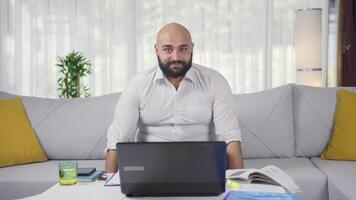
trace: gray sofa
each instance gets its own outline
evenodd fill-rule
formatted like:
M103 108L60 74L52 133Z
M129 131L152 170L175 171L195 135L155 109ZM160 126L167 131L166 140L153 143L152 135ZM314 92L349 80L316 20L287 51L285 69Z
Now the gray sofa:
M325 148L332 132L333 116L335 109L337 88L318 88L289 84L280 87L256 93L235 95L237 112L243 140L242 147L246 168L257 168L272 164L278 166L289 174L301 188L302 192L298 195L299 199L315 200L338 199L356 199L356 161L338 161L322 160L318 158ZM49 160L45 162L29 164L0 168L0 199L11 199L25 197L43 192L58 181L57 163L66 160L77 160L80 166L94 166L100 169L104 169L106 134L107 129L113 118L114 107L121 94L117 93L111 95L82 99L73 99L67 100L30 97L23 97L25 107L31 123ZM12 98L14 95L0 91L0 99ZM356 91L356 87L346 89Z

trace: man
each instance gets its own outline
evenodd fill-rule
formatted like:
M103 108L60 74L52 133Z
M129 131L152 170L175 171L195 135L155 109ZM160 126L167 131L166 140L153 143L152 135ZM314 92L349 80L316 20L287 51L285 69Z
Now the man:
M114 119L108 131L108 137L106 163L106 172L116 172L118 168L116 161L116 142L148 141L198 141L215 139L227 142L228 168L243 168L243 160L240 147L241 135L235 114L233 98L230 87L222 75L211 69L201 66L192 63L194 45L189 32L184 26L176 23L166 24L158 33L155 48L159 66L150 70L136 75L122 94L116 108Z

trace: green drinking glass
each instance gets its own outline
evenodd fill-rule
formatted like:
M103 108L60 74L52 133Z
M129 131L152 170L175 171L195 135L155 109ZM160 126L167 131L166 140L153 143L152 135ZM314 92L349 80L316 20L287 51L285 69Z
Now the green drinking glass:
M78 166L77 162L62 162L58 164L59 172L59 181L60 185L73 185L77 183L77 170Z

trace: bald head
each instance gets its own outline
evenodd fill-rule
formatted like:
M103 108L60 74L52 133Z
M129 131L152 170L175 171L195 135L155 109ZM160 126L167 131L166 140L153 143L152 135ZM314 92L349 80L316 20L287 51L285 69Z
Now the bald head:
M162 45L168 43L185 43L192 44L191 34L190 33L185 27L180 24L176 23L171 23L162 27L157 34L156 45Z
M157 35L157 39L155 47L156 53L158 60L159 65L162 71L169 79L182 80L186 72L190 69L192 62L193 49L194 45L192 42L191 36L188 30L183 26L177 23L171 23L166 25L161 28Z

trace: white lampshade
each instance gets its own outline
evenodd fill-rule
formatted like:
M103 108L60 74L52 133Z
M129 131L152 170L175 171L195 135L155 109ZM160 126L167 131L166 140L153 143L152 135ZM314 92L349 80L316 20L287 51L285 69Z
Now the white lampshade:
M296 11L295 38L295 43L296 75L296 83L305 85L318 86L322 86L322 72L321 59L322 51L321 47L322 37L322 10L319 8L313 8L311 9L300 9Z

